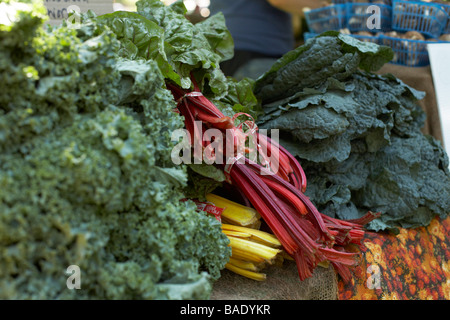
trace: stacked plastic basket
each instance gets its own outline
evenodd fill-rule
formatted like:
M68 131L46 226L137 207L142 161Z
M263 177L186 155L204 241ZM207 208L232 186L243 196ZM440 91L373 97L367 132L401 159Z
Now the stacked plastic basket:
M394 50L394 58L391 63L415 67L428 65L429 61L427 49L427 44L431 42L448 42L442 39L442 35L450 34L450 5L430 2L399 0L381 0L365 3L353 2L349 0L335 0L332 5L305 12L306 21L310 32L304 34L305 41L325 31L332 30L344 31L359 40L372 42L389 46Z

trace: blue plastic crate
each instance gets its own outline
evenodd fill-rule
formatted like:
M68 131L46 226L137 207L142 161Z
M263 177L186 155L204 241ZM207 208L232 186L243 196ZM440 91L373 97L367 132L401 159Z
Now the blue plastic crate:
M379 37L375 35L371 36L363 35L353 34L349 35L361 41L366 42L370 42L378 44L380 44L379 41Z
M450 34L450 3L449 5L445 4L441 4L441 6L444 10L449 16L449 17L447 21L446 25L443 30L442 33L445 34Z
M390 63L412 67L420 67L429 65L429 57L427 47L427 43L440 43L445 41L440 41L436 40L432 42L428 41L419 40L415 40L400 38L391 37L383 35L379 35L379 44L388 46L392 48L394 52L394 57Z
M359 31L380 32L384 32L392 30L392 6L384 4L364 3L347 3L346 6L346 25L348 29L352 32ZM377 6L379 12L380 26L372 26L372 17L376 11L370 10L372 6Z
M346 9L345 4L338 4L316 9L305 12L305 18L310 32L316 33L320 33L331 30L339 30L345 27Z
M417 31L429 37L438 38L446 26L449 16L445 11L440 4L435 3L419 2L414 1L394 0L393 5L393 10L392 29L398 31L406 32L407 31Z

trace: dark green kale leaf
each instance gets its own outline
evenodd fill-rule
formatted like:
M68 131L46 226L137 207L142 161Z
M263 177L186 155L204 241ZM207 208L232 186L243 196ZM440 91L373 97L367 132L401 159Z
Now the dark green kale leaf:
M261 99L264 104L292 96L304 88L313 88L323 83L330 77L341 81L346 78L359 68L368 71L374 71L378 69L385 63L392 59L393 53L389 47L376 45L371 43L363 43L349 36L331 31L313 39L286 54L276 62L272 66L265 74L256 81L255 88L255 94Z
M258 118L258 125L262 128L280 130L280 143L299 159L307 175L308 185L306 193L323 213L345 219L359 218L369 210L382 212L381 218L371 223L369 227L376 230L391 229L398 227L414 227L427 225L435 215L446 216L450 211L450 175L448 169L448 158L440 143L433 138L421 133L426 115L416 102L425 95L411 88L392 75L377 75L359 70L363 67L370 70L380 66L380 61L389 56L385 48L364 44L340 35L326 34L283 56L256 84L255 95L263 100L263 115Z

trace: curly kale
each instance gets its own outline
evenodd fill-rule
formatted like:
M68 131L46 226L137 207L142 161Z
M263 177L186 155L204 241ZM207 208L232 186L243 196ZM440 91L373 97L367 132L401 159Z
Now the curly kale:
M228 241L216 219L198 212L192 202L181 202L188 177L186 167L173 165L170 156L173 143L169 137L172 131L183 127L183 119L172 111L176 105L169 91L165 89L164 79L157 62L150 60L134 61L119 57L119 42L110 30L91 21L76 29L65 26L47 30L42 28L45 12L37 1L21 4L22 10L16 12L17 19L8 26L0 25L0 89L0 295L4 299L204 299L209 297L212 281L218 278L230 255ZM71 265L79 265L81 273L81 289L68 290L66 269ZM12 10L17 3L10 1L5 4ZM14 41L24 35L28 41Z

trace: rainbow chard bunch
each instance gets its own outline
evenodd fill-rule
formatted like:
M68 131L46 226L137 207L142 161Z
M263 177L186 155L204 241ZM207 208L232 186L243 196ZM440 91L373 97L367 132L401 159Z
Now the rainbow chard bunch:
M192 148L203 151L200 155L194 151L194 157L207 156L208 163L222 169L227 178L227 182L236 187L239 191L260 214L268 226L280 241L285 251L296 261L300 281L310 277L318 263L328 261L333 265L346 282L352 277L348 267L358 264L358 253L348 248L349 243L359 244L364 234L363 225L379 216L371 212L359 220L344 221L328 217L320 213L304 193L307 185L306 176L299 162L285 149L275 141L260 132L251 118L236 125L237 118L244 114L238 113L233 117L225 116L212 102L202 95L193 78L194 87L193 91L183 89L168 81L167 86L178 103L177 111L184 116L186 128ZM214 129L222 132L222 138L215 134L214 139L204 139L209 129ZM224 143L218 145L219 140ZM214 159L214 165L210 162Z

